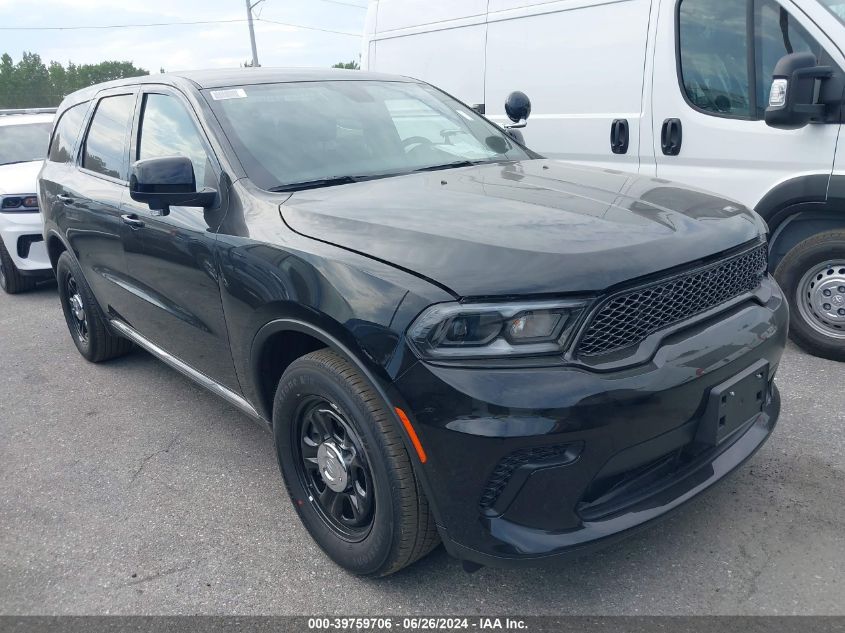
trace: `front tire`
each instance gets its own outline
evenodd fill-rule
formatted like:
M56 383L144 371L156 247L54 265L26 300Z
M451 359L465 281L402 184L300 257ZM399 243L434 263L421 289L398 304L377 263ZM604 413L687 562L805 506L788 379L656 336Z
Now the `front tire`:
M813 355L834 360L845 361L845 230L835 230L812 236L795 246L778 265L775 276L788 298L790 305L790 337L800 346Z
M111 332L77 263L66 250L58 258L56 274L61 304L69 331L80 354L88 361L98 363L125 355L133 348L132 342L115 335Z
M31 278L23 276L15 265L2 240L0 240L0 287L7 293L12 295L21 293L32 289L35 285L35 281Z
M293 504L310 535L332 560L353 574L376 577L392 574L429 553L440 541L427 500L414 473L409 454L385 404L364 376L342 357L328 350L320 350L306 355L292 363L281 378L274 402L273 421L275 441L280 468Z

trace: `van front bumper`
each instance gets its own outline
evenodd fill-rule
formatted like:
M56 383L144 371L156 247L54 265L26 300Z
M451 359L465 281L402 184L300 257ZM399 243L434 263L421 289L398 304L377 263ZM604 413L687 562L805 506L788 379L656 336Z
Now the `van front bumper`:
M556 367L482 369L436 366L418 361L394 382L428 457L417 469L432 504L446 549L458 558L485 565L521 565L567 556L605 545L657 519L707 489L744 462L766 441L778 419L781 399L773 381L786 341L789 309L776 283L768 277L754 297L704 322L696 323L664 340L649 360L636 366L601 373L578 363ZM725 421L713 411L727 385L732 396L735 382L761 403L750 417L732 421L726 435L715 440L712 431Z

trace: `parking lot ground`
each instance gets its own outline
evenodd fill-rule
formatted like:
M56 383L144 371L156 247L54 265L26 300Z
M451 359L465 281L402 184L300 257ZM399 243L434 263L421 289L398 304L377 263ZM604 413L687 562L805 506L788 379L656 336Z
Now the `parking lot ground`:
M790 346L776 379L783 394L783 417L769 442L738 472L655 527L598 554L550 568L515 570L484 569L470 576L440 548L422 562L387 580L360 580L339 570L322 554L302 528L283 489L267 431L142 351L106 365L87 364L77 353L67 333L53 286L23 296L0 295L0 614L433 614L438 615L635 614L845 614L845 365L813 358Z

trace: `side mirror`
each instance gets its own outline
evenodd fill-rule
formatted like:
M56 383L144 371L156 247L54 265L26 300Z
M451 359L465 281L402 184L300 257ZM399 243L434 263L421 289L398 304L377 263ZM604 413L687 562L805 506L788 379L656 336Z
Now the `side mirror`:
M505 104L505 111L508 117L513 123L512 125L506 125L505 129L514 129L526 127L531 111L531 101L525 93L518 91L513 91L507 98Z
M822 92L823 83L833 76L833 68L826 66L819 66L813 53L794 53L782 57L775 67L768 106L765 112L765 121L770 127L787 130L800 129L812 121L825 119L826 105Z
M209 207L214 204L217 192L209 187L197 192L193 166L190 158L179 156L172 156L139 160L132 167L129 186L130 197L136 201L148 204L149 208L167 214L171 206Z

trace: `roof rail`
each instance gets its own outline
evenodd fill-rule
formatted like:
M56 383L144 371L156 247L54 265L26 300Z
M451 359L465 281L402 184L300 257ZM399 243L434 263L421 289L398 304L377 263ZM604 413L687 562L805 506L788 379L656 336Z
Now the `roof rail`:
M51 107L49 108L33 108L11 109L0 109L0 116L26 114L52 114L57 112L57 107Z

